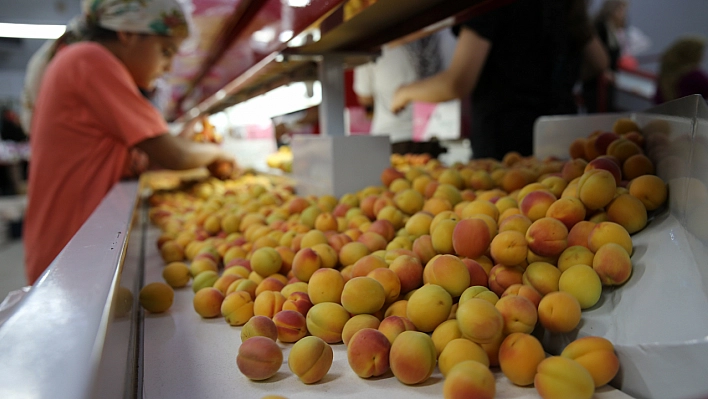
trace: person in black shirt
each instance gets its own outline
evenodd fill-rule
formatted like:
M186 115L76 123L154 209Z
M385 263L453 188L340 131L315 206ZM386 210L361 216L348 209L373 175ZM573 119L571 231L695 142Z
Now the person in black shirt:
M609 56L609 67L604 73L586 80L583 83L582 94L586 109L588 113L605 112L616 112L615 97L614 73L618 71L619 60L621 56L621 45L618 32L626 28L627 0L605 0L594 21L594 27L598 36Z
M602 72L607 67L607 55L593 31L586 12L584 0L520 0L467 21L459 27L459 36L452 62L448 69L433 77L403 86L396 93L391 107L394 112L413 101L442 102L472 94L472 122L471 141L473 158L501 158L511 150L526 156L533 153L533 124L537 118L544 115L577 113L572 88L581 75L589 76Z

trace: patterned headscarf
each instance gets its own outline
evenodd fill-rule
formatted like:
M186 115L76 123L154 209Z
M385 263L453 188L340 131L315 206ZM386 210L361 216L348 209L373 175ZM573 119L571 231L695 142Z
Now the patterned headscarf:
M21 114L21 121L24 130L29 136L31 120L34 109L34 105L46 67L49 62L60 48L72 43L84 40L91 31L91 27L98 26L108 30L157 35L187 37L190 32L188 21L188 0L83 0L82 5L83 15L75 17L67 25L67 32L59 39L46 42L31 58L28 65L25 78L25 84L21 98L22 105Z
M82 8L88 25L96 25L109 30L168 36L187 36L189 31L186 17L182 6L178 0L84 0Z

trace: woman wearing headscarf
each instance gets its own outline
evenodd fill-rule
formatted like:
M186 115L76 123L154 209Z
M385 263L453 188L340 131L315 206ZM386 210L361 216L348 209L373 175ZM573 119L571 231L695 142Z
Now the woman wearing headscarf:
M56 51L43 72L32 121L31 152L27 208L23 235L26 255L26 274L29 283L34 283L88 218L114 184L119 181L130 149L137 147L147 154L151 161L170 169L186 169L209 165L218 161L233 162L233 158L214 144L196 143L171 135L163 117L140 91L151 91L156 79L169 70L173 57L189 34L186 16L178 0L91 0L84 2L81 40Z

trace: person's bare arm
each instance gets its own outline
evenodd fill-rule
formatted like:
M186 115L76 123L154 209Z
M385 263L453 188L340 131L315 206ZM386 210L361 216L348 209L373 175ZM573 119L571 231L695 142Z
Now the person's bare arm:
M583 62L581 70L581 79L586 80L598 75L609 68L609 56L597 35L593 35L592 39L587 43L583 49Z
M369 107L373 105L374 103L374 98L371 96L365 96L357 95L357 99L360 105L364 107Z
M195 168L208 165L216 161L224 160L234 163L234 158L230 155L222 150L218 145L209 143L200 143L192 142L182 138L173 136L167 133L159 136L147 139L137 144L136 146L147 153L151 160L165 168L170 169L181 170Z
M463 97L474 90L491 47L491 42L480 36L472 30L462 27L451 63L446 70L429 78L405 85L398 89L394 96L391 107L392 112L398 112L412 101L441 102Z

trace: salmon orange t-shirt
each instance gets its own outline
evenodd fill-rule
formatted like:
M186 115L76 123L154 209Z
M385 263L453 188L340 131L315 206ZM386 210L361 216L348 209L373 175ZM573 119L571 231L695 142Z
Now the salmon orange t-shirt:
M23 236L26 256L26 273L29 283L34 283L75 234L120 177L131 147L146 139L166 133L168 128L162 115L140 92L135 82L123 63L103 46L93 42L84 42L71 45L60 51L49 64L42 82L32 122L33 132L30 141L31 152L27 208Z

